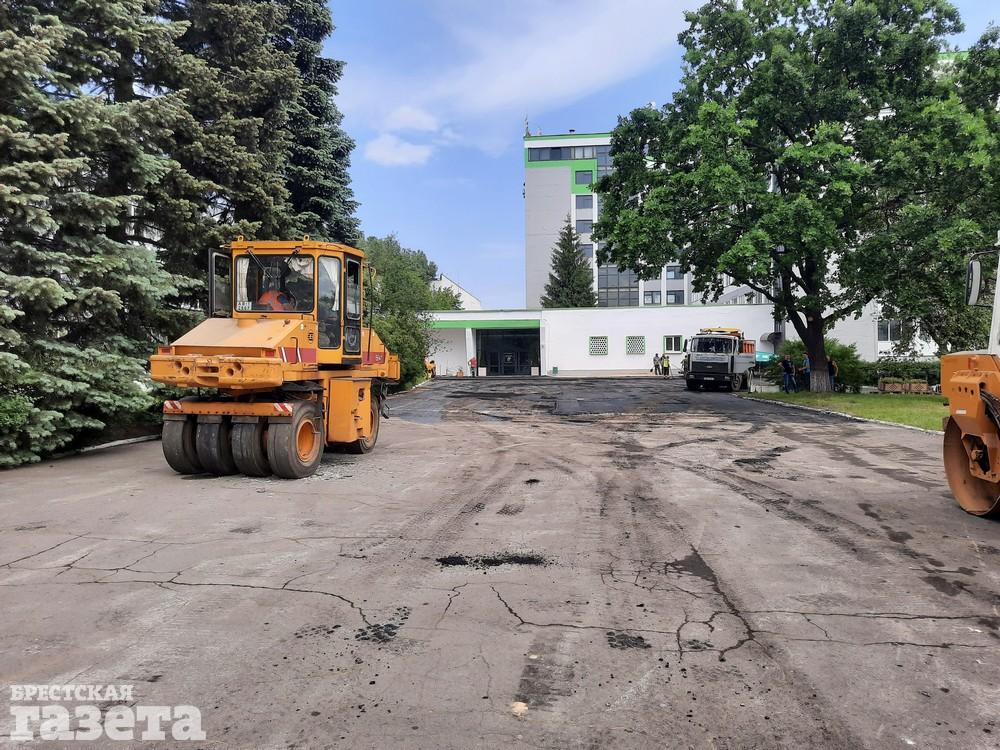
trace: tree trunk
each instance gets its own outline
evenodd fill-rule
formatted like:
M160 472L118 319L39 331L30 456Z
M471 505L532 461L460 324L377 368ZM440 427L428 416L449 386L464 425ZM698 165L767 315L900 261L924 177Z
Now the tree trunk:
M825 350L824 329L824 322L820 316L815 316L808 320L802 338L809 356L810 364L809 390L813 392L828 392L832 390L828 367L828 358ZM802 363L795 363L797 367Z

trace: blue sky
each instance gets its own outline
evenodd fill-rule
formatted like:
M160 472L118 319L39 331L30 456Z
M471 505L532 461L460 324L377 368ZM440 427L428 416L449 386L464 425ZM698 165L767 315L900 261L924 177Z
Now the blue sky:
M347 62L337 102L345 115L344 126L357 143L351 171L363 229L369 235L396 233L404 246L423 250L446 273L479 297L487 308L523 307L523 135L526 116L533 132L595 132L613 129L618 117L650 101L663 103L677 87L681 50L675 38L683 26L683 11L701 4L697 0L358 0L332 0L331 5L336 30L325 53ZM1000 14L996 0L955 0L968 30L953 42L966 47Z

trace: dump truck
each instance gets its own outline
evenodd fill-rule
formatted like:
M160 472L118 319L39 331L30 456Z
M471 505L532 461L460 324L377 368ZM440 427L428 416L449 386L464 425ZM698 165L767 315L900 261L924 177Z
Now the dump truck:
M368 453L376 446L388 385L399 380L399 360L363 320L365 271L373 277L362 250L341 244L315 241L248 241L241 237L225 249L208 253L208 318L150 358L151 379L192 393L163 403L162 450L168 465L181 474L209 473L219 475L275 476L292 479L307 477L317 470L325 448L339 446L351 453Z
M985 351L959 352L946 355L941 359L941 393L947 397L950 415L944 419L943 460L948 483L958 505L968 513L979 516L1000 515L1000 313L1000 284L996 283L1000 269L1000 234L996 248L972 255L967 268L966 304L990 308L992 312L988 345Z
M686 342L685 369L685 383L688 390L721 387L736 391L745 388L749 381L749 370L756 365L756 349L754 341L746 339L739 328L703 328Z

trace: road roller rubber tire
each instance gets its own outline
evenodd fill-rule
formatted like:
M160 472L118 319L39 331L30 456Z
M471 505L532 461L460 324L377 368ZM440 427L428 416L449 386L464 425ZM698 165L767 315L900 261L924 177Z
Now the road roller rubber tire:
M365 454L374 450L378 437L380 427L381 407L377 399L371 398L371 433L369 438L363 439L359 439L345 445L345 452L353 454Z
M231 435L233 459L239 472L247 476L260 477L268 476L272 473L267 457L266 440L267 430L264 421L260 421L252 423L233 423Z
M162 429L162 450L166 461L173 470L181 474L198 474L204 471L198 457L196 445L196 423L190 419L182 420L165 420Z
M324 444L324 436L320 408L313 402L300 402L296 407L290 422L269 422L267 433L267 456L271 469L276 476L289 479L298 479L312 475L317 469L322 459Z
M231 439L231 424L227 419L217 422L198 422L196 440L198 459L206 471L217 476L222 476L236 474L238 469L233 457Z
M955 419L949 418L945 430L943 445L943 461L948 482L955 499L962 509L973 515L979 516L1000 515L1000 483L993 483L971 475L969 468L969 456L963 443L961 429Z

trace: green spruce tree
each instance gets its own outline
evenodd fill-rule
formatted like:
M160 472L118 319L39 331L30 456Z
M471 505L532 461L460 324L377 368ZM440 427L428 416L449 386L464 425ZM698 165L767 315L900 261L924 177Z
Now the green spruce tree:
M206 251L226 243L238 235L261 239L292 237L293 217L286 180L290 144L293 139L288 126L289 111L300 91L299 75L290 53L277 49L272 34L284 22L285 10L274 1L234 0L162 0L160 10L164 18L187 27L175 44L185 53L184 64L167 73L163 83L171 90L184 90L187 116L169 147L168 153L179 166L160 183L162 189L151 198L161 216L170 218L157 242L168 270L188 279L174 303L184 308L204 309Z
M292 231L297 236L306 234L324 240L352 243L358 241L359 227L354 214L356 206L350 186L349 157L354 144L341 127L342 117L333 101L343 69L343 62L321 56L322 45L334 29L329 8L325 0L278 0L287 13L277 35L277 48L290 54L300 75L298 95L288 108L288 124L291 134L286 170L286 182L292 214Z
M170 283L149 247L129 241L127 222L137 204L137 192L166 172L161 157L141 135L153 113L137 102L119 102L101 84L100 66L123 60L124 38L138 31L131 23L143 24L141 2L104 3L108 35L94 37L90 3L20 2L0 9L0 78L4 87L0 102L0 379L0 467L30 461L69 443L84 429L99 429L111 420L122 421L150 406L143 367L149 333ZM122 153L123 135L130 133L129 148Z
M596 303L596 297L593 290L593 278L590 263L582 254L578 236L568 216L562 229L552 255L550 275L541 302L543 308L566 308L593 307Z

